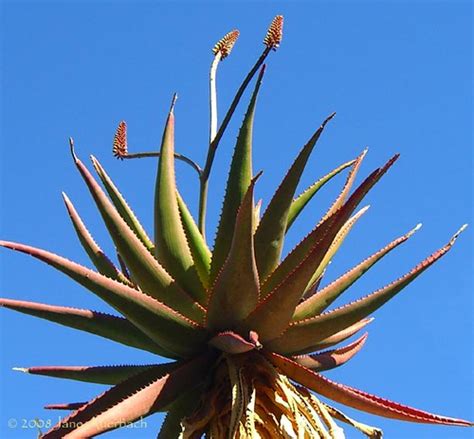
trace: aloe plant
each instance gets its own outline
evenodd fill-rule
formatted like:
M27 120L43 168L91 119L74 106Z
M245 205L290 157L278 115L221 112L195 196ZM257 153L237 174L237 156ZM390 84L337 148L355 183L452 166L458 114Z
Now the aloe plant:
M366 195L397 160L397 154L371 173L352 191L358 171L367 151L327 173L299 195L296 188L315 145L334 114L330 115L305 143L262 214L253 194L260 174L252 173L252 132L257 99L265 71L265 59L282 41L283 16L275 17L264 39L264 50L240 86L222 121L218 124L216 75L219 63L229 55L239 35L238 30L228 33L214 46L210 75L210 120L208 156L203 167L174 150L175 95L164 128L159 152L129 153L126 123L120 122L113 141L113 154L120 159L158 157L154 210L155 238L151 239L99 161L92 156L92 163L101 185L76 154L72 138L70 144L73 161L89 191L117 249L117 264L107 257L90 234L70 199L64 193L64 202L78 238L96 270L91 269L47 251L14 242L0 241L0 245L32 256L58 269L110 305L116 314L1 298L3 307L45 319L171 359L168 363L124 366L56 366L20 368L27 373L110 385L113 387L91 400L63 404L51 403L46 408L70 411L58 424L40 436L45 439L93 437L158 412L168 413L158 437L263 438L291 437L342 438L345 434L336 420L354 427L371 438L381 437L381 430L353 420L327 402L325 398L366 412L403 421L472 427L469 421L433 414L394 402L330 380L320 373L347 363L363 347L368 333L341 347L335 347L365 328L372 321L371 315L449 251L465 225L448 242L400 278L352 303L328 310L332 303L378 261L410 238L419 226L395 239L332 282L320 287L326 268L358 219L368 210L358 207ZM245 91L257 75L257 79L236 141L219 222L212 250L205 237L208 181L218 146ZM320 221L288 255L281 255L285 237L293 223L321 187L346 169L348 173L343 189ZM198 220L194 219L176 186L175 160L184 161L196 171L200 187Z

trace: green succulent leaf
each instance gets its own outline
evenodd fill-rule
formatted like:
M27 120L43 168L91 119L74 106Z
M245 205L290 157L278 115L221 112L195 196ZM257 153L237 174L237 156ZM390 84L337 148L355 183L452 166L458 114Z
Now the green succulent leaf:
M63 196L66 207L70 217L79 239L84 249L94 265L101 274L129 285L132 285L130 281L117 268L105 254L97 244L89 232L79 215L73 204L64 192Z
M186 358L200 350L207 336L203 327L150 296L130 287L52 253L39 249L21 244L4 241L0 241L0 246L28 254L47 263L70 277L108 303L160 346L181 358Z
M301 299L312 276L324 257L338 231L345 221L344 212L338 213L326 220L329 226L320 228L320 233L315 245L300 265L264 299L250 315L245 319L241 325L241 330L253 330L257 332L264 342L276 338L283 333L290 323L294 312L297 305Z
M321 262L311 278L309 282L305 292L305 296L311 288L315 286L317 281L321 278L326 269L331 262L343 243L349 233L353 227L369 208L371 206L367 206L361 209L348 220L339 231L333 241Z
M174 99L173 101L163 134L158 167L155 194L155 230L156 256L175 279L196 301L203 305L206 300L205 290L199 278L188 243L181 219L178 205L175 172L174 143Z
M311 251L318 243L322 236L325 236L327 229L331 226L332 222L331 218L344 218L344 222L347 221L352 213L365 196L395 162L400 155L396 154L386 164L372 172L360 185L349 198L342 208L341 208L329 217L321 221L314 230L303 239L286 257L280 264L264 282L261 287L261 297L264 298L293 272L301 265ZM339 213L343 208L344 210L343 216Z
M290 328L292 332L287 331L280 337L269 342L266 346L269 349L285 356L304 355L334 346L350 338L374 320L374 318L367 318L361 320L350 326L330 336L320 340L317 333L313 333L309 335L305 328L299 327L295 325ZM304 347L302 347L301 339L297 335L298 331L301 337L306 337Z
M288 214L286 231L288 231L296 219L306 206L321 188L333 178L345 169L354 164L356 160L351 160L341 165L318 180L310 186L308 188L292 201Z
M111 236L120 254L131 273L133 279L147 295L153 297L181 313L185 316L198 322L202 321L204 314L203 308L188 295L165 270L148 250L119 214L88 170L73 152L73 156L76 166L88 187L101 214ZM92 160L97 163L97 159Z
M211 290L210 298L207 315L207 326L215 330L233 329L238 323L249 315L255 308L259 299L259 280L255 256L253 236L254 226L254 204L253 200L254 188L258 175L252 182L243 200L237 215L232 241L229 254Z
M397 280L378 290L358 300L318 316L293 323L283 335L287 344L290 343L296 351L304 350L307 345L309 338L312 338L313 342L317 342L349 327L374 312L402 290L430 266L448 252L452 247L457 236L464 229L460 229L447 244L424 260L416 266L409 272Z
M211 281L215 280L227 258L231 245L231 240L229 237L233 236L237 213L250 186L252 178L252 149L253 127L257 97L263 79L264 69L262 69L257 79L255 87L241 127L237 139L232 160L219 224L217 230L214 246L211 265Z
M349 174L345 183L342 190L323 218L323 220L329 217L341 207L345 202L347 198L355 180L363 160L368 152L368 149L365 149L356 159Z
M471 422L459 419L451 418L433 414L397 403L388 400L330 380L317 373L310 370L289 359L274 353L268 353L267 357L275 366L292 379L311 390L328 398L340 403L357 409L369 413L389 418L422 423L467 426L473 425Z
M335 112L327 118L309 140L303 148L279 186L263 215L261 219L255 235L255 245L258 270L262 280L266 278L275 268L279 262L283 245L285 233L287 229L289 213L292 205L295 192L310 155L314 148L325 126L335 115Z
M152 368L157 372L161 371L162 375L168 374L174 370L180 365L176 362L172 363L141 365L93 366L41 366L25 368L15 368L15 369L26 373L73 380L92 383L114 385L119 383L137 374Z
M176 358L175 354L170 353L159 346L140 330L125 318L95 311L66 307L49 305L35 302L22 301L2 298L0 301L0 306L9 309L29 315L44 319L68 327L94 334L125 345L151 352L169 358Z
M295 321L301 320L319 315L323 311L328 307L345 291L358 279L377 262L390 252L401 244L407 241L421 226L421 223L409 232L402 236L392 241L387 245L351 269L343 275L315 294L308 298L297 306L293 319Z
M178 192L177 193L178 206L181 217L182 223L197 272L203 285L206 289L209 288L210 270L212 254L207 245L186 204Z
M242 326L245 330L255 330L264 342L271 340L281 335L287 328L291 320L296 307L303 296L310 281L336 236L362 198L398 156L395 156L383 167L375 171L364 181L344 205L332 215L323 221L285 260L281 265L285 264L286 259L294 259L295 254L301 254L301 248L307 246L306 240L313 244L304 256L281 282L262 300L254 311L243 321Z
M65 418L41 437L45 439L60 439L72 432L71 437L81 438L92 437L119 427L125 424L150 415L169 405L185 391L197 385L205 375L210 364L210 356L204 355L183 364L171 373L164 375L161 369L151 368L115 386Z
M151 252L153 252L154 248L153 244L140 222L128 204L125 199L112 180L98 161L92 156L92 163L112 202L120 215L131 229L142 242L145 247Z

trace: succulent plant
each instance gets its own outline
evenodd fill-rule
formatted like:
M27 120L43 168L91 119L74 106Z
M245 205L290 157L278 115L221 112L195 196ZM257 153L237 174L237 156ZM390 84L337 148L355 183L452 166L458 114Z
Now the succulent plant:
M97 270L92 270L50 252L18 243L0 241L1 246L26 253L58 269L109 304L119 315L1 298L1 306L106 338L171 359L168 363L124 366L32 367L20 370L34 374L112 385L110 389L90 401L50 405L46 408L70 410L69 414L41 437L46 439L91 437L128 424L160 411L168 413L158 437L263 438L291 437L342 438L345 434L335 420L351 425L373 439L382 436L381 430L355 421L321 400L320 396L369 413L405 421L472 427L472 422L424 412L327 379L320 372L343 365L363 347L367 333L343 347L332 347L356 334L370 322L372 314L450 250L462 228L445 245L400 278L354 302L328 311L331 304L380 259L409 239L419 226L394 240L324 287L320 286L325 270L351 229L368 207L355 211L367 193L397 160L397 154L369 175L351 194L352 187L367 150L323 176L299 195L295 195L304 168L332 113L302 148L261 216L259 203L254 203L254 188L260 175L252 171L252 129L257 98L265 70L264 60L281 43L283 18L277 15L264 38L264 50L238 90L220 126L217 122L216 74L219 63L228 56L239 34L232 30L215 45L210 77L210 128L208 156L203 169L187 157L174 152L174 97L167 117L160 152L128 153L126 122L120 122L114 138L113 153L119 158L158 157L154 212L154 241L150 238L99 161L92 156L92 163L105 191L75 153L72 138L70 144L74 163L89 189L117 250L117 266L108 258L94 240L68 197L64 194L66 207L80 241ZM215 240L211 251L205 236L206 205L209 176L218 145L244 93L257 72L256 82L235 146ZM345 170L350 170L341 192L315 228L286 256L281 257L285 235L304 208L323 185ZM188 163L197 173L200 185L199 217L196 223L175 184L175 159Z

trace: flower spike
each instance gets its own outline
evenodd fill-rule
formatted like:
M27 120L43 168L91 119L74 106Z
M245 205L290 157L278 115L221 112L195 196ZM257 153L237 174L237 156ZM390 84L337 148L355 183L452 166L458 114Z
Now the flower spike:
M275 50L278 48L282 40L283 34L283 24L284 20L282 15L277 15L272 21L270 26L264 39L263 42L268 48Z
M215 45L212 50L216 56L219 52L221 55L221 60L225 59L231 52L240 34L239 30L233 30L220 39Z
M118 126L114 136L113 143L113 155L117 158L123 160L125 156L127 156L128 152L127 139L127 126L125 121L121 121Z

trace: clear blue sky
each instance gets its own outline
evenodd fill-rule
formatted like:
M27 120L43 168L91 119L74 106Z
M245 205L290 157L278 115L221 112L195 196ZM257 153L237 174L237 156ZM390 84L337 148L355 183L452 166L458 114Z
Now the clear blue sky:
M367 145L370 149L361 173L366 174L397 151L402 158L368 198L371 208L355 229L331 267L329 277L333 277L421 221L425 225L413 239L392 254L348 293L347 300L362 296L397 277L448 240L461 224L472 221L472 6L469 1L419 2L175 2L27 3L11 1L3 4L2 116L1 157L1 237L47 248L82 263L88 263L71 227L59 191L67 191L102 247L113 250L88 194L72 164L67 147L67 136L74 136L79 156L96 155L114 178L146 226L151 230L153 189L156 167L154 160L121 163L111 157L111 141L117 123L124 118L128 124L131 151L156 149L172 93L178 91L177 124L177 148L202 163L205 157L207 132L207 78L213 44L225 33L237 27L242 35L232 54L219 68L220 103L223 110L242 77L261 51L264 32L274 14L285 14L285 37L280 49L271 55L257 111L255 135L255 169L265 169L257 191L267 202L286 168L308 136L331 111L339 112L324 134L302 182L308 184L334 166L355 156ZM473 234L472 227L462 236L453 251L376 314L365 349L347 365L327 376L367 391L437 413L473 419L472 347L473 343ZM23 315L2 310L0 438L36 438L34 429L8 429L7 419L57 419L58 413L41 410L44 404L88 399L101 392L103 387L14 373L11 367L54 364L89 365L155 362L151 355ZM54 270L30 258L3 250L1 254L1 296L102 310L108 310L97 298ZM473 430L400 423L347 410L348 415L383 428L388 439L472 438ZM208 233L213 236L231 149L241 119L240 113L217 154ZM342 177L316 200L294 228L287 249L294 245L315 223L342 184ZM193 174L179 164L179 184L187 200L195 210L196 186ZM140 437L153 437L162 417L148 418L148 429ZM137 437L137 430L111 433L110 438ZM347 428L349 438L360 436Z

